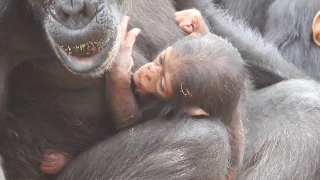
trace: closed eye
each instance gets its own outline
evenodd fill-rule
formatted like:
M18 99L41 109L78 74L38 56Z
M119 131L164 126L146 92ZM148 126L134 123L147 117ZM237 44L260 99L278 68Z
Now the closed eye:
M163 60L161 56L159 58L159 65L163 66L161 65L163 65Z
M165 85L164 78L161 78L161 79L158 84L158 87L159 91L164 93L165 91Z

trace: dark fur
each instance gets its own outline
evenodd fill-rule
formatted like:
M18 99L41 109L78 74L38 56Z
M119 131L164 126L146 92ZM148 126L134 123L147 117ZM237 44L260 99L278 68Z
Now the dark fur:
M236 19L240 19L244 20L254 29L260 32L264 32L264 28L267 27L265 23L268 17L268 10L269 6L276 0L222 0L219 2L213 2L228 10L228 13Z
M229 134L231 149L231 158L229 166L228 176L231 180L241 166L244 150L244 133L242 121L245 117L243 115L243 102L249 89L251 88L248 76L245 68L245 64L237 50L226 40L212 34L184 38L172 45L172 58L176 60L170 65L175 68L171 76L172 86L174 93L174 97L169 102L172 108L180 110L190 107L199 107L209 113L209 117L218 117L226 126Z
M212 34L203 35L189 36L178 41L171 46L172 49L170 58L167 57L166 62L163 68L169 68L165 71L170 74L170 79L173 92L173 97L164 103L165 110L161 116L172 117L173 114L185 113L184 111L191 107L198 107L207 112L210 118L218 118L223 122L227 129L229 136L231 148L231 157L228 170L228 175L230 178L235 175L242 162L244 150L244 132L242 122L243 118L243 102L249 89L251 88L250 83L244 62L239 53L229 42L222 38ZM123 109L131 109L131 107L126 107Z
M191 0L182 2L188 5L184 8L196 7L202 10L202 15L207 18L208 23L212 26L212 32L227 38L237 47L245 61L250 65L248 70L254 70L262 59L266 72L282 74L286 67L289 74L283 76L278 80L283 81L269 87L254 91L249 93L246 103L246 114L247 120L243 122L247 132L244 165L237 179L309 179L318 179L319 159L320 160L318 139L320 135L318 120L320 116L320 85L316 82L305 80L285 80L293 78L291 72L297 72L298 77L305 77L298 69L285 61L273 46L267 43L258 34L254 33L244 26L242 21L235 23L231 18L222 11L215 9L210 5L211 1L193 1ZM178 2L179 8L185 7ZM258 78L256 84L263 80ZM272 84L278 81L270 81ZM289 68L295 70L290 72ZM277 63L276 67L273 63Z
M312 0L307 3L297 0L223 0L220 2L215 2L229 11L227 12L236 19L243 19L253 28L257 29L267 41L272 42L279 50L279 51L287 61L292 63L300 69L304 71L307 75L320 82L320 64L318 60L320 55L320 47L313 42L312 35L312 22L320 7L320 2L316 0Z
M285 59L305 71L307 75L316 80L320 83L320 47L313 42L312 35L312 23L315 16L320 9L320 1L314 0L308 1L308 3L304 3L300 1L284 0L285 1L277 0L270 7L268 13L268 17L263 34L264 38L269 41L275 44L279 49Z
M101 143L95 146L90 150L83 153L65 169L57 179L60 180L115 179L119 180L134 179L140 180L165 179L224 179L227 169L228 161L230 153L230 148L224 125L217 119L196 119L186 116L175 120L170 119L166 120L162 118L153 120L118 134L112 138Z
M248 29L243 21L236 21L229 15L221 9L213 6L212 2L209 0L196 1L191 0L185 2L176 0L177 4L175 5L181 9L185 9L195 7L201 11L203 15L207 20L212 32L222 37L227 39L237 48L245 62L246 62L251 73L255 84L259 88L268 86L281 81L293 78L304 78L308 77L304 73L291 63L288 63L277 50L277 48L263 39L260 34Z
M247 91L247 75L244 67L245 65L238 51L229 43L225 40L209 33L208 35L184 38L172 45L173 53L173 57L177 62L172 64L173 67L177 67L171 76L174 92L174 99L171 101L173 106L177 106L179 110L182 107L194 106L202 108L212 116L221 118L222 122L228 124L233 119L232 115L237 111L237 107L239 103L241 96L244 96Z
M139 131L131 135L129 129L112 138L109 143L102 144L101 151L98 145L91 150L83 152L88 148L106 137L114 135L114 127L109 121L104 98L105 88L104 78L94 77L83 77L72 74L58 61L49 44L45 39L46 35L41 26L41 11L35 13L23 0L14 0L8 15L3 24L9 30L0 35L9 39L10 44L6 44L5 49L6 54L1 52L0 57L1 63L8 64L10 68L1 65L1 87L9 82L9 95L6 103L8 108L9 114L6 119L1 118L0 141L0 152L3 156L5 169L9 179L45 179L39 171L39 161L45 150L52 148L68 152L73 155L84 152L80 157L68 166L65 173L69 174L74 170L80 173L71 175L114 178L112 172L123 175L128 179L193 179L202 175L203 179L213 179L226 171L226 160L230 157L228 145L225 141L228 133L214 121L199 122L186 119L177 121L172 126L170 122L164 124L153 121L139 127ZM309 141L309 133L312 128L312 138L318 139L319 130L317 120L319 109L316 105L320 102L318 85L311 82L297 80L286 84L287 90L280 85L270 87L270 91L255 95L255 99L266 98L262 104L256 103L253 109L247 109L251 119L248 124L261 125L264 134L249 128L248 137L257 137L259 141L254 140L248 145L246 163L253 164L242 171L245 176L272 179L312 178L318 163L319 153L314 151L313 155L305 156L305 151L301 152L301 147L308 147L308 150L318 149L316 141ZM238 48L242 56L256 72L262 72L261 84L269 84L294 77L301 77L300 72L278 60L282 58L273 47L261 41L255 34L245 29L237 29L232 21L224 19L224 16L217 12L207 11L207 16L217 17L220 21L215 22L216 18L207 20L221 36L230 36L230 41ZM131 24L142 29L143 34L138 40L133 53L135 59L140 58L136 65L138 67L154 57L164 47L182 35L173 21L173 12L170 1L157 1L142 0L123 7L130 7L129 14L132 18ZM293 112L297 112L303 121L296 121L302 128L297 139L282 139L288 130L295 132L296 128L290 126L287 122L293 118L282 118L281 114L267 113L275 116L280 123L276 134L273 124L268 123L271 118L261 118L265 115L261 108L269 107L271 112L276 112L275 107L286 107L288 111L282 115L289 115ZM110 152L118 152L119 162L113 157L117 154L103 154L107 161L97 156L94 161L86 161L96 155L89 152ZM289 98L294 94L297 101L282 102L271 103L279 98L274 92L282 91L282 97ZM167 156L154 156L168 152L168 149L161 149L159 145L170 148L172 144L178 144L176 149L168 153L174 157L166 161ZM289 151L302 156L282 156L284 147L294 147ZM187 152L192 152L181 159L174 159L181 148ZM132 152L137 149L147 150L147 153L136 153L145 161L141 161ZM139 138L135 139L133 144L122 143L123 139L130 141L130 137L137 134ZM286 165L275 170L273 162ZM136 166L122 166L118 171L112 171L121 165L130 163ZM288 168L293 162L301 168ZM112 163L109 172L104 168L108 163ZM5 88L1 88L2 92L0 97L4 98ZM8 71L15 68L7 80ZM190 170L185 173L181 173L187 166ZM271 134L272 143L266 134ZM101 169L90 169L100 165ZM275 159L271 162L267 162L270 157ZM177 139L176 135L180 134L182 139ZM153 142L161 142L153 147ZM274 67L278 67L277 71L272 71ZM172 133L168 133L169 129L174 129ZM267 158L260 158L270 154ZM297 105L293 107L291 102ZM209 167L213 170L208 172ZM307 91L307 96L303 95Z
M104 77L86 77L73 74L60 62L47 39L48 35L42 25L46 25L42 13L41 3L46 2L33 3L17 0L12 0L12 4L6 17L2 14L4 19L2 26L11 31L2 31L0 35L10 42L1 50L0 59L3 64L1 72L1 98L6 98L1 110L7 109L8 113L2 116L0 134L0 152L4 160L4 169L8 180L27 179L35 180L48 178L40 172L39 162L46 151L51 149L66 152L75 157L80 153L91 147L96 143L115 134L115 128L107 112L107 104L105 99L106 85ZM128 1L121 3L121 12L131 16L130 27L139 27L143 33L139 37L134 48L133 56L135 60L135 69L153 58L167 45L183 35L173 20L174 9L170 1L143 0L134 2ZM219 152L221 148L229 146L223 142L218 142L214 140L223 138L228 135L222 131L216 131L212 144L205 143L203 147L197 146L203 153L210 144L212 152ZM218 170L210 175L225 174L226 163L217 163L218 159L214 159L206 165ZM198 159L191 156L184 159L184 163L178 159L175 163L180 164L182 169L188 164L197 164ZM110 146L122 154L131 154L116 144L123 140L117 140L118 135ZM165 172L170 172L170 177L180 177L180 170L171 170L170 167L163 167ZM186 126L183 126L184 121L177 121L176 132L186 132ZM188 176L194 177L207 171L203 168L192 170ZM189 143L200 144L203 138L184 141L186 149ZM142 129L157 129L159 125L153 121ZM228 149L222 154L215 156L228 161L229 157ZM202 130L204 126L194 121L190 121L189 125ZM150 154L159 153L155 148L148 149ZM150 164L137 164L136 169L148 166ZM213 134L208 131L203 131L202 138L206 133L208 137ZM135 149L141 146L138 142L130 148ZM103 173L99 170L94 170L86 173ZM155 32L154 25L162 28ZM8 96L5 95L6 85L8 85ZM172 139L175 134L171 134L167 139ZM130 129L123 133L128 136ZM99 33L99 31L87 31L91 33ZM142 142L151 142L142 138ZM163 143L173 144L172 142L164 141ZM101 161L90 161L97 164ZM70 165L70 169L78 165ZM135 175L130 175L133 180ZM179 146L183 146L182 140ZM157 168L157 162L153 166Z

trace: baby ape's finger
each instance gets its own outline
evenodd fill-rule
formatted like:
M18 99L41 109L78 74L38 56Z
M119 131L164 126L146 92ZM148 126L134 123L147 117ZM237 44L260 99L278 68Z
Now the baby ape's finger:
M175 16L175 20L178 25L180 23L187 18L187 16Z
M174 14L176 20L177 19L178 19L182 17L186 17L190 14L192 10L188 9L190 10L187 10L179 11Z
M187 33L189 33L189 34L193 32L193 30L192 21L191 21L188 19L187 19L183 21L179 24L179 28L180 28Z
M123 43L125 40L127 33L127 28L130 17L128 16L123 16L121 20L120 33L121 31L121 42Z

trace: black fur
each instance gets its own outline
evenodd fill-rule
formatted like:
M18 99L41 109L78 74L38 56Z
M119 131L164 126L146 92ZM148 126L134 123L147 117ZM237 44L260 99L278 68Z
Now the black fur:
M307 75L320 82L320 64L318 60L320 55L320 47L313 42L312 35L312 22L320 7L320 2L316 0L312 0L307 3L297 0L223 0L220 2L215 2L227 10L229 14L233 16L236 19L240 19L244 20L253 28L260 32L264 38L266 40L272 43L277 47L279 51L288 62L292 63L300 69L304 71Z
M227 38L231 41L234 46L238 48L244 59L249 65L249 70L253 70L263 64L265 72L269 73L281 74L286 70L284 76L280 76L278 80L272 79L270 81L271 86L248 93L248 99L245 104L247 121L244 121L244 126L247 131L246 138L246 147L243 167L236 179L318 179L319 160L320 158L319 154L318 139L320 135L318 120L320 116L320 84L309 80L287 80L294 78L302 78L307 77L294 66L286 61L279 53L276 48L262 39L260 35L247 28L241 20L233 21L227 14L220 10L214 8L210 1L191 1L177 1L177 5L181 9L193 7L200 9L203 15L212 29L212 32ZM257 78L255 83L260 84L264 80ZM292 72L298 73L293 76Z
M320 47L313 42L312 35L312 23L315 16L320 9L320 1L314 0L308 1L308 3L304 3L300 1L284 0L285 1L277 0L270 7L268 13L268 17L263 34L264 38L269 41L275 44L286 60L292 63L304 71L307 75L316 80L320 83Z
M238 49L244 60L246 62L251 73L255 84L259 88L268 86L281 81L293 78L308 78L305 74L295 66L284 59L273 44L269 43L262 38L260 34L248 29L243 21L236 21L222 9L213 6L212 2L209 0L195 1L197 0L181 1L176 0L176 6L180 9L186 9L194 7L200 10L207 21L213 33L227 39Z
M230 157L230 148L226 129L219 119L214 119L210 120L201 118L197 119L186 116L173 120L163 120L163 118L153 120L120 133L113 137L95 146L90 150L83 153L66 168L57 179L62 180L112 179L123 180L128 179L139 179L143 180L160 179L224 179L227 172L228 161Z
M40 172L40 161L45 152L52 149L65 152L75 157L80 153L91 147L96 143L115 134L115 128L109 115L105 98L106 86L105 78L100 76L83 76L74 74L60 62L54 51L49 37L49 43L47 38L50 34L45 30L45 12L42 5L52 1L12 0L11 7L8 12L8 16L4 17L5 28L11 30L2 32L3 37L7 38L8 42L0 55L1 63L8 64L9 68L1 66L1 98L6 98L1 110L7 109L7 114L2 114L0 134L0 152L4 160L4 169L8 180L25 179L43 179L52 178ZM120 11L115 15L128 14L131 18L129 28L136 27L140 28L143 33L139 37L134 48L133 56L135 60L135 69L154 58L160 50L183 35L173 20L174 9L171 1L142 0L140 1L115 1ZM219 171L212 172L212 175L223 174L227 166L223 163L218 163L214 160L206 162ZM219 152L222 146L229 146L218 142L209 145L212 151ZM176 128L177 133L185 131L184 121L177 121ZM197 163L198 158L187 157L182 168L189 164ZM194 177L206 170L199 168L186 176ZM158 129L158 124L153 121L143 129ZM222 131L217 131L215 138L220 139L228 135ZM215 156L227 160L229 154L227 150L222 154ZM179 177L179 171L168 171L171 177ZM202 152L206 151L209 144L205 143L204 146L197 146ZM118 135L110 146L114 148L122 148L117 146L117 139ZM201 144L203 137L199 139L193 139L191 143ZM119 153L131 155L129 152L119 149ZM149 154L159 153L155 149L151 148ZM190 121L189 125L197 126L198 122ZM8 85L8 95L5 95L5 85ZM212 132L204 131L202 137L206 134L210 136ZM138 148L141 144L137 142L132 148ZM99 31L82 31L89 33L99 33ZM190 140L186 139L185 143L190 145ZM128 136L130 129L123 133ZM174 142L164 141L163 143L171 144ZM155 25L162 28L154 29ZM72 163L69 169L74 169ZM97 170L92 173L102 173ZM175 138L168 135L168 139ZM53 25L49 28L58 28ZM100 163L99 160L91 163ZM180 163L179 158L175 164ZM141 138L142 142L148 142ZM144 168L149 164L143 164ZM132 174L131 179L136 177Z
M7 98L1 109L7 108L8 112L5 118L1 117L0 142L0 152L3 156L6 175L8 180L25 179L46 179L39 171L39 161L44 152L49 149L55 149L67 152L74 156L83 153L71 163L61 175L62 179L74 170L79 173L71 176L87 177L102 177L113 178L117 175L122 175L128 179L194 179L201 176L205 179L213 179L225 173L230 150L226 142L227 132L214 121L198 122L179 117L176 122L151 121L138 127L138 132L127 130L116 136L107 112L104 96L105 84L103 77L85 77L73 74L61 64L47 39L47 35L43 28L43 10L39 3L51 1L37 1L13 0L7 15L3 20L6 31L1 31L1 36L6 38L9 43L0 51L1 69L1 99ZM312 178L317 168L319 153L315 151L306 158L305 152L300 149L304 147L317 147L316 141L309 141L310 133L312 138L317 139L319 134L317 119L319 111L319 86L313 82L297 80L270 87L269 91L259 90L253 98L260 100L264 96L263 103L250 103L246 106L255 105L247 111L250 116L247 127L261 125L263 133L249 127L247 137L257 137L259 141L253 140L247 145L246 168L241 172L240 177L248 177L274 179ZM237 47L245 60L259 74L260 84L267 85L295 77L305 77L302 73L293 66L284 63L275 48L262 41L260 37L241 25L225 19L225 14L219 10L205 11L209 23L220 36L227 37ZM135 68L154 58L156 54L168 44L183 36L173 20L172 1L143 0L139 1L118 1L122 13L128 12L131 17L130 26L141 28L143 32L134 49L133 55L136 60ZM273 124L268 123L271 119L266 117L262 108L270 107L268 114L275 116L279 123L279 130L275 132ZM290 120L292 112L297 112L301 121L295 121L300 127L300 131L286 123ZM302 156L284 156L283 151L285 147L292 147L289 151ZM283 139L288 131L297 132L292 140ZM106 154L107 163L101 158L102 154L90 154L90 152L110 152L110 155ZM290 100L274 103L279 97L273 94L281 91L283 99ZM110 136L115 137L89 150L96 143ZM174 159L182 148L186 153L183 159ZM157 157L167 151L172 158L166 161L166 156ZM275 169L273 164L275 160L284 166ZM279 107L286 107L288 111L276 113ZM138 138L131 144L124 143L129 141L136 134ZM290 169L292 163L299 164L301 168ZM132 153L136 149L148 151L145 153ZM9 96L4 95L7 83ZM177 149L172 150L172 144L177 144ZM296 101L290 101L293 93ZM99 166L103 169L89 169ZM187 168L191 171L181 173ZM272 157L274 161L267 161ZM210 167L214 171L207 171ZM161 143L152 146L156 142ZM110 163L110 167L104 167Z

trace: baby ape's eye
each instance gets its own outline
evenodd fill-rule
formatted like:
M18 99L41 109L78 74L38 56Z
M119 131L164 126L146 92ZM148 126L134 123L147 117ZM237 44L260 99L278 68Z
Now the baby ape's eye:
M162 65L163 61L162 57L160 55L159 60L159 64Z
M161 78L161 79L158 85L159 89L161 92L165 92L165 85L164 78Z
M157 65L162 66L163 64L163 60L161 56L159 56L157 63Z

